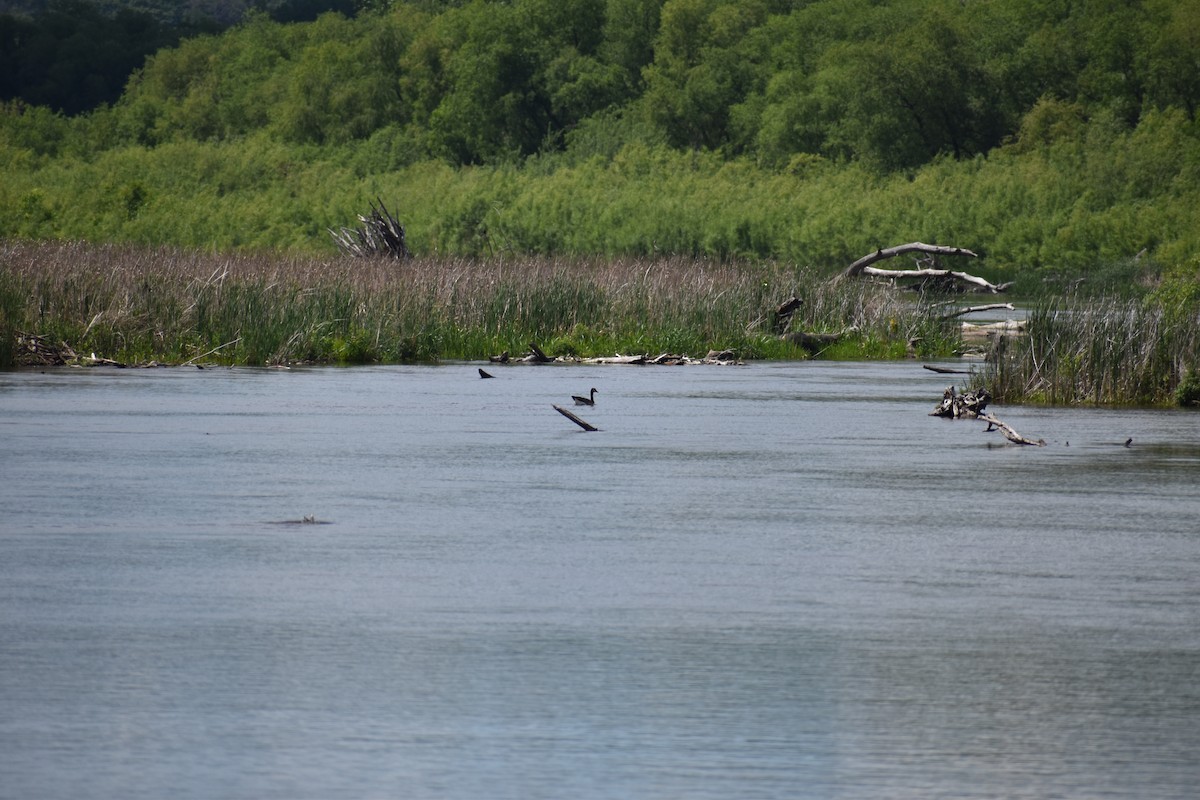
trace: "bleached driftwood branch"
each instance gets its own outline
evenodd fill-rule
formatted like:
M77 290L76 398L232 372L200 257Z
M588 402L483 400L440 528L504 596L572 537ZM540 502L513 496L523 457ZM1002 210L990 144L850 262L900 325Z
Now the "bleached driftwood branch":
M967 314L981 311L998 310L1007 310L1012 311L1016 308L1010 303L992 303L964 308L942 315L941 319L946 320L953 319Z
M967 249L950 246L932 245L919 242L913 242L888 248L879 249L856 260L842 273L843 277L856 277L862 275L881 277L893 280L915 278L923 279L936 278L950 278L962 283L972 284L992 293L998 293L1007 288L1007 284L995 285L983 278L964 272L932 267L902 270L888 270L871 266L880 261L908 253L919 252L933 257L944 256L964 256L974 258L978 255Z
M1010 426L1004 423L992 416L987 414L979 414L978 418L988 423L988 428L984 431L998 430L1004 435L1006 439L1017 444L1035 446L1045 446L1046 443L1044 439L1032 440L1021 435Z

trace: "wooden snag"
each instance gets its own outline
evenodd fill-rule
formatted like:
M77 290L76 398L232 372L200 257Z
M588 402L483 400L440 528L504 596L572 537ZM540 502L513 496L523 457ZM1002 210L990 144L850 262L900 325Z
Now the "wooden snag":
M1021 435L1010 426L1004 423L992 416L987 414L980 414L978 418L988 423L988 428L984 431L998 430L1010 441L1020 445L1039 446L1045 446L1046 443L1044 439L1032 440Z
M551 405L554 409L564 416L569 419L584 430L591 432L600 430L579 417L570 411L557 405Z

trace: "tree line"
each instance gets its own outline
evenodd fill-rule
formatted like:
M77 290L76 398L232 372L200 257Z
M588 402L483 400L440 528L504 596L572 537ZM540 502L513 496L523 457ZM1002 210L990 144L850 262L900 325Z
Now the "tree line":
M902 0L886 3L864 0L518 0L510 2L373 2L303 24L286 24L261 11L219 34L160 24L146 13L126 10L109 19L82 0L61 0L32 21L4 16L3 96L76 114L108 102L118 140L152 144L173 139L228 139L264 129L286 143L342 143L384 134L416 158L441 158L456 164L498 163L571 148L604 152L633 137L658 137L672 147L753 156L759 163L783 168L799 156L866 162L885 170L910 169L938 157L970 158L1019 135L1048 136L1096 114L1132 128L1148 110L1177 107L1194 120L1200 93L1200 3L1195 0Z
M27 98L0 104L0 236L109 239L229 247L332 248L326 229L352 222L378 196L397 208L418 252L657 253L785 259L842 265L877 246L935 238L993 254L1004 268L1087 269L1147 255L1171 266L1200 264L1200 145L1196 117L1200 84L1200 0L379 0L359 0L351 9L284 22L286 7L247 6L236 24L184 36L151 52L128 74L116 98L74 112ZM167 19L160 30L183 30Z

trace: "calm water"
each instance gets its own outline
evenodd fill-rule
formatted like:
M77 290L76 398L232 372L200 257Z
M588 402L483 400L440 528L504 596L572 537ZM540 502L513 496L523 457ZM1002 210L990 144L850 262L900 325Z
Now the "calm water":
M927 417L951 377L903 364L796 363L731 367L489 367L498 378L480 381L475 365L301 370L69 370L0 374L0 798L463 798L1195 798L1200 756L1200 413L996 408L997 415L1047 448L1011 447L980 423ZM598 405L579 414L603 430L586 434L550 408L596 386Z

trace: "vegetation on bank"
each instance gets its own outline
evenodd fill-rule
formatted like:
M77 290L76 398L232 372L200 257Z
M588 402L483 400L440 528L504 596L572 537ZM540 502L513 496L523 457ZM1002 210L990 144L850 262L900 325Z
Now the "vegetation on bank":
M1157 291L1139 300L1120 297L1067 296L1046 298L1032 308L1025 323L1026 333L1017 338L1001 337L994 340L983 370L972 376L971 388L987 390L997 402L1037 402L1060 405L1139 405L1200 407L1200 282L1189 276L1183 279L1169 278Z
M944 354L954 341L953 325L930 321L919 305L883 287L860 282L834 286L805 270L769 263L738 265L686 259L412 259L322 259L261 253L211 254L167 248L7 242L0 246L0 326L11 343L19 331L69 344L73 351L128 363L203 361L255 365L303 362L356 363L482 359L505 351L523 355L534 341L549 355L587 357L624 353L705 355L710 349L733 349L743 358L805 358L810 354L776 334L774 312L781 301L795 295L805 301L791 325L804 331L848 333L826 353L827 357L901 357L911 339L924 355Z
M0 237L101 241L216 249L277 249L320 257L334 252L327 230L351 223L373 198L382 197L407 225L413 251L429 257L543 255L775 260L832 271L876 247L914 240L963 245L983 254L985 276L1040 291L1044 280L1150 281L1200 255L1200 143L1196 121L1200 73L1194 54L1200 3L1159 0L1084 3L830 0L796 3L771 0L534 0L454 2L377 0L350 16L326 14L311 22L285 24L259 13L218 34L188 37L148 58L117 100L71 116L16 98L0 110Z
M0 103L0 363L12 363L14 331L39 333L127 363L209 357L231 363L400 361L479 357L537 342L555 355L736 349L745 357L803 357L769 326L770 310L793 292L808 300L793 326L814 332L850 331L827 355L895 357L915 342L922 355L949 354L957 335L924 301L829 277L874 249L916 240L967 247L983 256L970 270L1038 302L1028 336L1007 341L980 374L1001 399L1055 402L1188 402L1196 390L1200 251L1199 0L1136 0L1132 2L782 0L365 0L302 23L325 0L255 4L286 16L250 13L241 23L160 48L132 74L118 98L98 104L81 93L52 104L43 97L105 87L69 79L89 49L33 45L34 29L86 39L45 16L31 22L0 15L7 102ZM352 224L379 197L401 218L416 260L402 264L339 259L329 230ZM114 26L93 25L96 46L110 33L141 46L180 32L135 26L127 14ZM30 61L50 53L62 67Z
M916 295L866 280L831 280L810 270L771 262L741 263L698 261L689 258L629 259L494 258L328 259L260 253L220 254L170 248L9 241L0 245L0 368L19 361L19 337L32 335L88 359L93 355L130 365L157 363L287 364L294 363L381 363L479 360L505 351L523 355L534 341L551 356L578 357L667 353L701 356L711 350L732 350L742 359L949 357L963 348L961 325L948 312L966 299ZM1024 336L994 338L985 360L967 382L1005 403L1200 405L1200 283L1183 270L1142 298L1079 296L1045 299L1030 311ZM837 341L814 353L779 335L785 331L842 334ZM804 302L782 328L775 313L781 301L794 295Z

